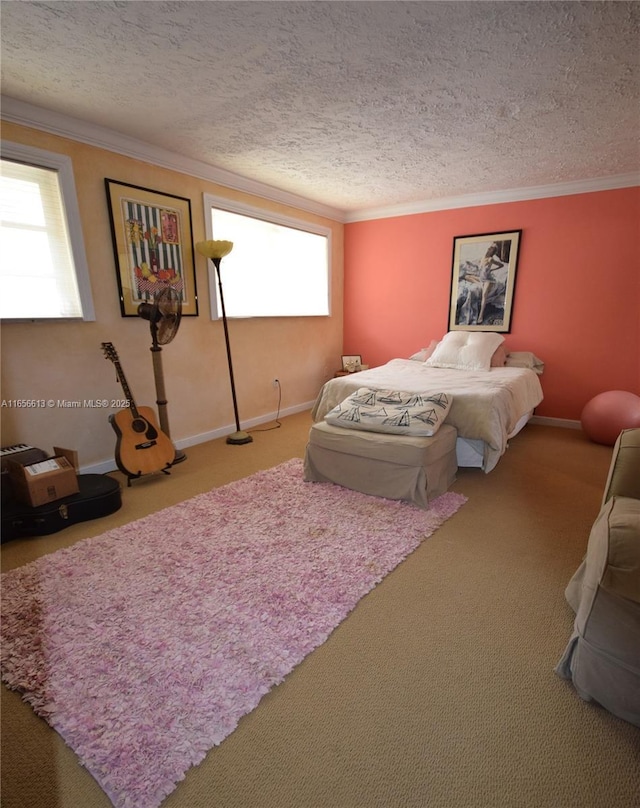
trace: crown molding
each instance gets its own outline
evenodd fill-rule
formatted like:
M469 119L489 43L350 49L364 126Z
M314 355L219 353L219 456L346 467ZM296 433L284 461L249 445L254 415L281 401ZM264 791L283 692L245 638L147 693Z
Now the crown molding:
M67 138L161 167L211 182L219 185L302 210L339 222L344 222L344 211L297 195L208 164L144 142L110 129L8 97L1 96L0 117L4 120Z
M547 198L640 186L640 171L635 173L517 189L469 194L452 197L346 212L343 219L345 223L395 217L460 208L464 208Z
M525 188L472 194L350 211L338 209L210 165L124 135L113 130L11 98L1 96L0 115L4 120L51 133L210 182L343 223L347 223L395 217L460 208L483 206L640 186L640 172L621 175Z

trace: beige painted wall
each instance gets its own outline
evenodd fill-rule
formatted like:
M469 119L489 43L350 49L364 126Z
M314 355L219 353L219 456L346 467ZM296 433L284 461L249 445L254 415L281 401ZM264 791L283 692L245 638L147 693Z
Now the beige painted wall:
M105 190L104 177L191 199L194 242L206 238L202 194L206 192L239 199L332 228L331 317L231 320L229 326L241 426L275 414L279 402L271 380L277 377L282 385L282 410L293 409L313 400L323 382L339 367L343 332L343 224L74 141L13 124L3 123L2 138L68 155L72 158L97 322L3 322L0 327L1 353L1 396L4 401L20 399L80 401L121 397L122 393L113 365L102 356L101 341L114 342L137 405L156 406L149 324L138 318L121 318ZM222 322L210 320L207 261L196 253L196 273L200 316L183 318L177 337L162 350L171 435L175 443L192 444L206 437L235 430ZM77 449L83 469L114 459L115 435L106 416L113 410L55 407L40 409L2 407L0 445L22 442L50 451L54 445Z

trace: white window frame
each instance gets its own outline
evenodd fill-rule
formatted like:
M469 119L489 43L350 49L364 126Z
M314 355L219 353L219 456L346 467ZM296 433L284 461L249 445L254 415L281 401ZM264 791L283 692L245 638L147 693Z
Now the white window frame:
M203 197L206 239L224 239L224 234L213 234L212 209L217 209L253 218L317 235L327 237L327 314L287 315L253 315L257 317L273 317L280 318L292 316L317 317L326 317L331 316L332 245L332 229L320 224L311 223L303 219L269 211L253 205L210 194L204 192ZM218 302L218 280L212 262L207 260L211 319L216 320L223 318ZM235 316L226 311L227 318L231 319ZM236 319L250 319L251 315L246 317Z
M38 167L51 169L57 172L66 221L82 312L82 320L87 322L96 320L91 290L90 279L71 158L67 156L30 146L2 140L0 146L2 158ZM2 318L9 321L35 321L78 320L78 317L56 317L46 318L25 316L18 318Z

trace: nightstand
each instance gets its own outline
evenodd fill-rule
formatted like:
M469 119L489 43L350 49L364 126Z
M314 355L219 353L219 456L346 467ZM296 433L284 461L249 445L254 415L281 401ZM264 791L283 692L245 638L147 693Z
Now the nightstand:
M359 370L353 371L339 370L335 372L334 377L335 378L352 375L361 371L369 369L369 365L361 365Z

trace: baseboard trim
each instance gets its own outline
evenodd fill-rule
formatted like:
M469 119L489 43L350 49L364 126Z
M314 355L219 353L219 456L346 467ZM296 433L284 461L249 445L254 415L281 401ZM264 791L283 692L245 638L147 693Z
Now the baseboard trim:
M310 401L284 409L279 412L268 413L241 423L242 430L248 431L257 426L274 421L279 418L312 409L315 401ZM176 449L183 450L199 444L224 437L236 431L235 423L210 431L174 441ZM114 459L110 458L90 465L81 466L80 473L103 474L116 471L117 467Z
M533 424L557 427L575 429L581 429L581 422L576 420L564 419L549 417L539 416L533 415L528 423Z
M279 412L272 412L241 423L242 428L249 431L254 427L273 421L280 417L284 417L312 409L315 401L310 401L287 408ZM182 450L202 443L221 438L236 431L235 423L217 429L195 435L175 441L176 448ZM528 423L532 424L575 429L581 429L581 421L540 416L533 415ZM97 463L80 467L80 473L103 474L116 471L117 467L114 459L109 459Z

